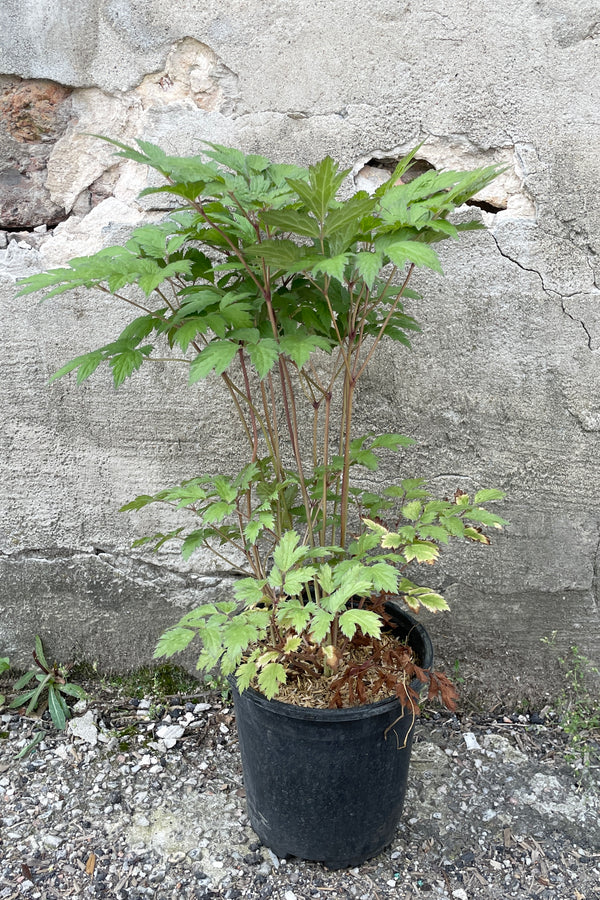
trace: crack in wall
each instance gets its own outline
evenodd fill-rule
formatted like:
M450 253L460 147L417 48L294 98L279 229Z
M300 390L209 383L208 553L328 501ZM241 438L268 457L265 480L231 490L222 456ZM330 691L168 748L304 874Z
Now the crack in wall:
M595 352L593 345L593 337L588 328L584 320L574 317L567 309L565 303L567 299L581 295L582 291L575 291L571 293L562 293L546 286L542 273L537 269L526 266L503 250L497 237L491 229L487 231L492 237L501 256L509 261L518 267L523 271L537 275L540 281L543 291L550 300L558 300L560 304L563 314L576 324L580 325L586 337L587 346L590 351Z
M116 551L108 551L97 546L89 550L82 550L62 547L60 548L30 548L10 553L0 551L0 562L12 563L16 565L24 565L28 563L38 563L44 565L68 565L80 561L92 560L135 583L152 584L166 580L170 581L175 580L182 586L192 588L200 586L206 588L218 586L224 578L231 578L231 572L211 569L210 573L196 572L182 572L173 566L154 563Z

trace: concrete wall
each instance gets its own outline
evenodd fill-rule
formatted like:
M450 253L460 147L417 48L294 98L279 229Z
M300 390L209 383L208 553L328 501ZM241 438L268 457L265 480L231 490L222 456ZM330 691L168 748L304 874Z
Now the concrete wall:
M430 623L441 655L470 678L468 690L492 698L542 696L557 675L556 661L540 640L556 630L559 648L571 644L599 659L598 573L600 537L600 311L598 290L600 237L600 21L595 4L582 0L510 0L498 5L462 0L416 4L404 0L280 2L120 0L4 0L0 10L0 230L0 284L4 325L0 372L0 606L0 653L23 663L37 631L58 657L82 654L106 667L147 661L157 634L189 605L227 589L219 571L203 557L183 565L173 551L151 557L128 550L131 540L160 519L116 513L122 501L198 472L216 457L234 463L235 447L216 387L203 385L187 389L179 372L141 373L115 394L103 374L79 388L68 378L49 388L45 380L63 361L112 337L122 313L106 296L67 296L39 306L29 298L14 300L14 278L119 241L153 210L135 199L147 176L144 170L116 160L89 132L125 139L145 137L176 153L197 152L202 139L221 141L283 161L309 163L328 153L354 170L356 184L379 174L367 163L392 159L422 140L421 157L437 167L504 162L509 169L484 200L488 230L441 249L446 278L419 276L424 299L412 310L425 326L411 353L387 351L373 366L361 394L364 425L412 434L420 444L402 459L407 475L427 475L440 491L500 486L510 494L503 512L513 525L488 548L458 547L446 554L438 573L454 611Z

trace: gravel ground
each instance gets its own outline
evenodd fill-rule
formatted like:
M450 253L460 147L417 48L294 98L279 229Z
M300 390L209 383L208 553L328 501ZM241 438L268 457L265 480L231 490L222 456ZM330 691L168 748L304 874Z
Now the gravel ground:
M537 716L465 717L436 714L419 723L415 740L406 807L395 841L381 856L355 869L331 872L316 864L279 859L259 843L246 819L240 758L232 709L215 694L170 698L157 708L151 701L129 700L94 685L94 700L80 704L66 732L57 732L46 718L36 720L5 710L0 717L0 900L77 897L128 900L180 898L237 898L285 900L320 898L371 900L449 897L458 900L536 898L543 900L600 900L600 774L592 767L581 784L564 760L565 738L560 729ZM15 756L41 728L46 735L34 753L18 761Z

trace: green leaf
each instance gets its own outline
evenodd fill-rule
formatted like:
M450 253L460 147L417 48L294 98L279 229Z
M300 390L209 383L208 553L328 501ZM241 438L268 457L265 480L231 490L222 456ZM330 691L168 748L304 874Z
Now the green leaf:
M449 534L456 537L460 537L464 536L465 530L465 526L462 520L457 516L446 516L439 520L443 527L447 530Z
M77 698L78 699L86 699L88 695L80 685L69 683L64 684L59 687L60 692Z
M280 663L270 662L260 671L257 680L258 686L261 692L270 700L278 693L280 686L286 682L286 672L284 668Z
M402 447L408 447L414 445L416 440L397 433L386 433L376 437L374 441L370 444L370 449L375 449L380 447L396 451L397 450Z
M447 531L443 525L435 525L431 524L422 526L419 529L419 534L421 538L432 540L443 543L448 543L449 535Z
M35 650L37 658L44 668L49 669L50 668L44 654L42 642L39 636L37 634L35 637Z
M175 626L162 634L159 639L153 654L153 658L170 657L186 648L195 636L196 632L187 628Z
M325 338L318 335L311 335L302 329L298 329L296 332L283 336L280 340L280 348L283 353L291 358L300 370L310 358L313 352L317 349L325 350L327 352L331 352L331 343Z
M78 376L77 383L80 383L92 373L102 361L103 357L100 351L98 350L77 357L67 363L49 377L50 383L77 369L81 366L86 366L89 371L84 377Z
M141 366L146 355L141 350L135 349L128 349L120 353L109 359L109 364L113 371L113 380L116 389Z
M505 519L483 508L480 508L472 510L465 515L468 520L480 523L484 525L493 526L497 528L502 528L502 526L509 524Z
M315 612L310 623L310 635L313 641L320 644L329 632L335 615L319 607Z
M372 578L375 590L394 594L397 589L398 577L397 571L393 566L384 562L380 562L367 567Z
M358 273L363 279L369 289L371 290L375 282L383 265L383 253L379 251L372 252L368 251L363 251L356 253L354 258Z
M245 348L255 369L262 380L273 367L278 360L279 352L279 348L277 342L271 338L266 338L254 344L247 344Z
M65 730L66 718L63 706L60 701L60 696L54 685L50 684L48 686L48 707L53 723L58 730Z
M217 501L207 506L203 513L203 520L208 524L220 523L229 515L233 512L235 508L234 504L223 501Z
M420 603L425 607L433 612L442 611L446 611L450 609L444 597L432 591L428 591L427 593L423 593L418 596Z
M344 276L345 268L349 259L349 254L340 254L330 258L323 258L311 267L313 272L327 275L341 282L344 282Z
M506 494L502 491L497 489L483 489L475 493L474 501L474 505L477 505L492 501L505 499Z
M251 545L255 544L263 530L263 527L259 521L253 520L248 522L244 529L244 534L246 539Z
M36 674L36 670L30 670L22 675L14 684L14 689L17 691L21 690L24 687L34 678Z
M283 269L287 271L299 271L306 266L310 265L314 260L314 256L310 257L309 248L299 246L289 239L272 239L247 247L245 252L250 257L258 257L264 259L267 265Z
M254 578L243 578L236 581L234 588L234 594L236 598L251 604L256 604L263 601L263 589L266 583L266 580L258 580Z
M190 367L189 384L191 385L206 377L214 370L216 375L220 375L228 368L235 356L238 350L238 345L232 341L224 340L212 340L195 358L192 362Z
M297 533L293 531L287 531L281 538L273 553L273 559L276 566L284 573L288 571L298 562L306 557L308 550L306 546L300 545L300 539Z
M353 609L349 609L340 616L339 621L339 625L343 634L351 640L358 626L364 634L377 638L380 636L382 625L382 620L377 614L369 610Z
M423 508L421 503L418 499L414 499L402 507L402 515L410 521L416 521L420 517Z
M443 274L440 262L436 253L429 245L414 241L398 240L392 235L382 235L376 239L375 246L383 251L397 267L403 267L407 261L421 267L425 267Z
M277 611L277 621L285 628L289 628L301 633L306 627L311 617L311 612L315 609L314 604L303 604L295 598L291 600L286 600L282 602Z
M260 218L263 224L271 228L276 228L283 232L289 232L308 237L319 238L320 234L320 230L319 225L315 218L303 211L288 207L282 210L271 210L265 211L260 214Z
M241 615L229 621L225 630L223 643L226 645L227 651L230 655L236 655L246 650L247 647L257 639L258 635L258 630L256 626L250 622L242 620Z
M333 202L336 194L344 179L350 170L339 170L334 161L329 156L309 168L309 183L296 179L287 179L288 184L292 187L307 207L316 217L319 222L324 221L326 213Z
M427 541L416 541L403 550L403 555L408 562L414 559L418 562L426 562L435 561L439 555L439 549L437 545Z
M248 688L257 674L257 669L256 665L252 660L247 662L243 663L236 669L236 682L238 691L241 693Z
M325 220L324 227L324 234L330 236L344 230L349 226L352 226L354 231L358 231L361 221L372 212L377 201L365 191L360 191L345 201L337 208L329 212Z
M204 545L207 535L206 529L196 529L187 535L183 543L181 551L183 559L186 561L191 557L192 553Z
M288 571L284 580L283 589L286 594L290 596L297 596L301 594L306 585L316 573L316 567L306 566L299 570Z

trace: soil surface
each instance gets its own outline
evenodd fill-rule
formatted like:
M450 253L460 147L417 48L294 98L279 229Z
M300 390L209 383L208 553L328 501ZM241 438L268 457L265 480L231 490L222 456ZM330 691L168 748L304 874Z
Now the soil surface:
M590 766L581 777L565 759L568 738L546 715L456 716L434 712L417 723L406 806L393 844L381 855L358 868L334 871L295 859L279 859L259 843L246 817L240 756L232 707L217 694L196 694L152 700L130 700L110 688L89 687L93 699L79 704L65 731L56 731L47 715L35 720L5 707L0 714L0 900L52 900L70 897L128 900L184 898L306 900L310 898L366 900L440 898L459 900L535 898L542 900L600 900L600 770ZM44 738L31 754L16 758L40 730Z

